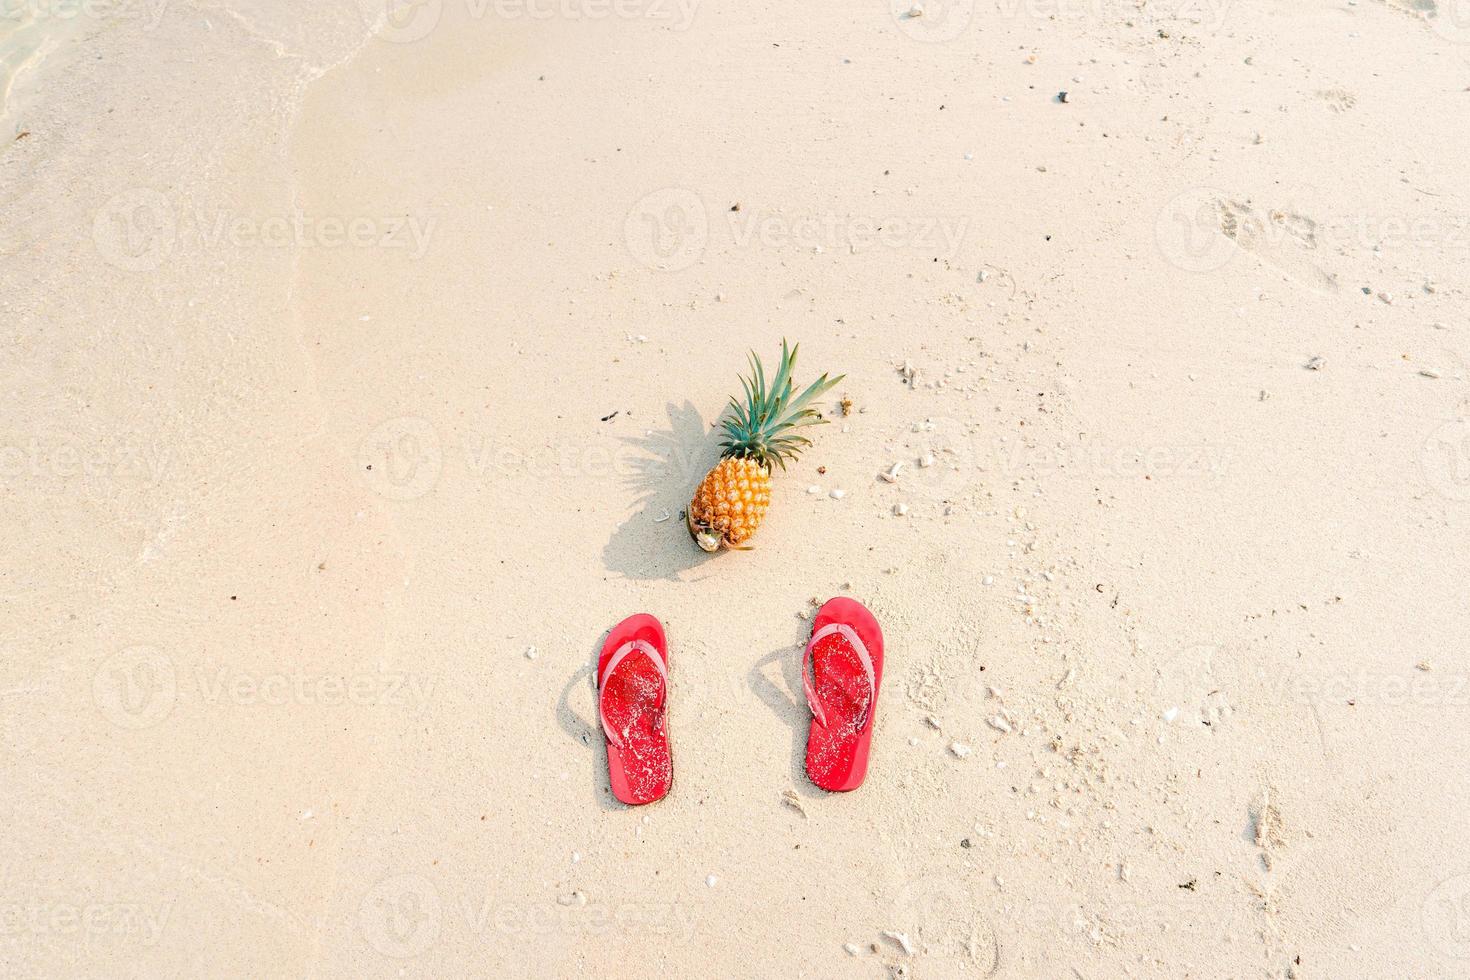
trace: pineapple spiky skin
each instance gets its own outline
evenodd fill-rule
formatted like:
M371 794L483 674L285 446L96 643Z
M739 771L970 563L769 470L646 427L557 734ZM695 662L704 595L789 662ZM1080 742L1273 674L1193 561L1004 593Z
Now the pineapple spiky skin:
M725 457L707 473L695 493L689 511L691 524L710 534L716 551L720 546L741 547L753 536L763 520L770 503L770 468L750 458Z
M746 548L765 517L770 501L770 480L774 464L784 468L787 460L795 460L811 441L798 433L799 429L825 421L810 402L842 380L842 376L829 380L825 374L798 395L792 377L797 351L783 340L780 366L769 387L759 357L751 352L751 377L740 379L746 395L744 403L732 398L729 413L723 421L723 458L708 472L696 490L685 517L690 535L704 551L713 552L725 547Z

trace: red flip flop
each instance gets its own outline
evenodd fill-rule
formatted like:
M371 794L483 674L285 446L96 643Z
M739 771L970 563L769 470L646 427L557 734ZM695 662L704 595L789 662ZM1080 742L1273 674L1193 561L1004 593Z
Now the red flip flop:
M812 714L806 757L806 772L814 784L833 793L854 790L863 783L868 764L874 718L883 669L883 636L875 617L860 602L838 596L822 606L814 620L812 636L805 650L802 667L804 691Z
M668 688L666 637L661 623L649 614L637 614L621 622L610 631L599 655L597 681L600 722L605 734L611 788L615 798L628 805L640 805L657 801L667 794L672 782L672 761L664 722Z

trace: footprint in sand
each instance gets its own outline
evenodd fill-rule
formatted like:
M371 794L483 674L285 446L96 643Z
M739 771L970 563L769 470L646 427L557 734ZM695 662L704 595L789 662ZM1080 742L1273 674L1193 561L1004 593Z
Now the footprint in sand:
M1300 283L1325 292L1337 292L1339 285L1336 274L1328 271L1318 264L1319 246L1318 225L1312 218L1288 209L1259 209L1248 201L1227 200L1219 202L1221 232L1241 248Z
M1357 103L1357 97L1352 93L1342 89L1330 89L1328 90L1320 90L1315 93L1316 98L1327 103L1332 110L1339 113L1346 112L1355 107Z

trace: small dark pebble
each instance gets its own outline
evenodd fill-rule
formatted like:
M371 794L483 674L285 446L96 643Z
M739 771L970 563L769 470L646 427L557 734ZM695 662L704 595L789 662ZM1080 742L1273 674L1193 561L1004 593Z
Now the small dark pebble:
M1057 96L1058 102L1064 104L1068 102L1068 91L1060 91Z
M969 849L972 845L970 839L966 838L961 840L960 845L962 848Z
M620 412L620 410L615 410L615 411L601 418L600 421L607 422L611 420L617 416Z
M1197 886L1197 879L1190 879L1188 882L1178 885L1179 888L1191 891L1195 891Z

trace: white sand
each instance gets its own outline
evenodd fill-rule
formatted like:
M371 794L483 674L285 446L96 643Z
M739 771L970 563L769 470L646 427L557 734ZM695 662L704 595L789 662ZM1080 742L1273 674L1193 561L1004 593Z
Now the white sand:
M525 5L431 0L368 32L358 2L141 2L87 11L17 73L1 118L0 513L0 805L0 972L13 975L632 976L1457 977L1470 970L1468 613L1470 490L1467 142L1470 19L1383 2L930 4L925 8L642 0ZM677 514L717 449L710 433L751 347L772 358L783 336L802 341L801 378L838 370L861 412L828 428L778 488L755 551L706 559L687 540ZM859 596L885 625L888 658L870 776L858 793L828 797L805 781L798 661L810 597ZM671 635L674 792L640 811L610 800L588 666L604 629L638 609L660 615Z

